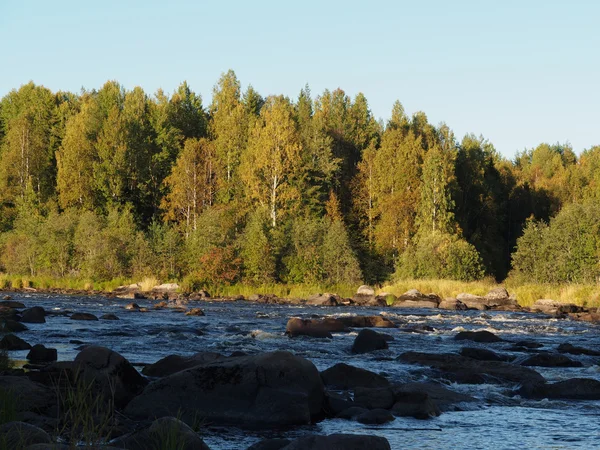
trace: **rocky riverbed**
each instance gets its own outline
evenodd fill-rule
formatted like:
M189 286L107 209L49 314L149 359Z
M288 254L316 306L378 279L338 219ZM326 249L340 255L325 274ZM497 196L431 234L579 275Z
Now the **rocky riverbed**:
M452 310L440 307L452 301L428 296L397 299L371 297L360 306L324 295L302 304L256 298L259 302L200 299L184 301L176 298L163 301L138 298L134 300L103 296L26 293L14 293L0 308L5 337L2 342L19 368L0 375L0 387L20 395L17 417L48 432L54 442L63 429L57 416L56 392L65 387L56 380L65 380L77 373L91 384L97 397L113 401L117 411L105 444L118 448L148 448L161 430L175 427L192 448L214 449L283 448L377 448L599 448L600 438L595 431L600 413L600 337L597 323L575 320L567 314L595 314L541 302L547 313L523 311L505 295L504 303L486 306L495 296L455 299Z

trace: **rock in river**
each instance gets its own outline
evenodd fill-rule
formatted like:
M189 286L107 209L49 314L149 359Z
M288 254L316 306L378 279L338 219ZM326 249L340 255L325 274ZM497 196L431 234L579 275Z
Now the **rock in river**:
M213 423L228 424L244 427L268 428L278 426L306 424L321 411L324 399L324 387L318 371L312 362L284 351L277 351L247 356L225 358L188 369L150 383L143 392L127 405L126 414L139 418L160 417L178 415L187 423L191 423L197 416Z
M343 363L338 363L320 373L324 383L329 387L340 389L351 389L359 387L372 388L386 387L390 385L387 379L379 374Z
M308 319L292 318L288 320L286 328L286 334L293 337L302 335L319 338L332 338L331 332L347 331L345 324L340 320L335 318L313 319Z
M28 323L45 323L45 316L46 314L44 308L38 306L34 306L23 311L21 319L21 322Z
M500 342L504 340L489 331L483 330L481 331L466 331L460 332L455 336L454 340L470 340L476 342L485 343L489 343Z
M301 437L293 441L288 445L280 450L337 450L391 450L389 442L384 437L353 434L334 434L327 436L307 436Z
M18 350L28 350L33 347L28 343L22 339L18 337L13 334L6 334L0 341L0 349L3 349L11 351Z
M81 312L77 312L73 314L72 314L70 318L72 320L93 321L98 321L98 317L90 313Z
M352 353L365 353L377 350L386 349L388 348L387 339L382 335L372 330L368 329L362 329L359 333L354 342L352 348Z

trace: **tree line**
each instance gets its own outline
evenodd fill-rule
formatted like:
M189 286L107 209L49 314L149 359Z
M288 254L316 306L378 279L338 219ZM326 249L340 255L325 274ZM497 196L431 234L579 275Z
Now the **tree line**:
M518 153L513 161L502 158L485 138L469 134L458 140L447 124L431 125L423 111L409 117L397 100L386 124L374 118L363 94L350 98L341 88L313 97L307 85L294 100L283 96L262 97L251 85L244 92L233 70L226 73L215 84L209 106L184 81L172 95L160 90L151 96L138 87L128 91L112 80L97 90L55 93L31 82L8 93L0 103L0 270L16 274L103 279L154 275L163 279L188 279L199 286L214 283L377 283L394 278L447 278L470 280L491 276L503 280L511 269L514 276L541 281L592 280L599 274L596 200L600 193L600 147L594 147L577 156L568 144L543 145ZM564 261L564 271L541 267L542 261ZM567 239L579 240L566 248L557 244ZM589 239L583 240L577 230L584 230Z

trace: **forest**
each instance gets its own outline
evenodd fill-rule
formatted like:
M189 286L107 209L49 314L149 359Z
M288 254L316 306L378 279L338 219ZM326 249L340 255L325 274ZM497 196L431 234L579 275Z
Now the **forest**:
M512 161L501 156L487 139L470 133L459 139L446 124L431 125L423 111L409 117L397 100L386 123L374 118L364 95L349 96L340 88L313 96L308 86L301 89L297 98L263 96L250 86L245 91L231 69L216 82L209 105L184 82L171 95L160 90L151 96L138 87L130 90L111 80L99 89L57 93L31 82L7 94L0 102L0 272L17 275L97 280L154 278L180 281L197 288L218 284L309 283L325 286L436 278L469 281L483 278L525 280L543 283L595 283L600 275L600 145L576 154L569 144L543 144L517 153Z

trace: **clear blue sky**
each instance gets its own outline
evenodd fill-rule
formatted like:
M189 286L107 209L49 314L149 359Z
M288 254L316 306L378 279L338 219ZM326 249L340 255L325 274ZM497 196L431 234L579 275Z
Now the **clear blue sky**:
M352 96L363 91L376 118L388 119L394 100L400 100L409 114L423 110L434 125L444 120L460 138L467 132L484 135L507 157L543 142L569 141L577 152L600 142L600 2L583 0L550 0L360 1L191 1L113 0L93 1L0 0L0 97L30 80L54 90L78 91L81 87L98 88L108 79L116 79L128 89L140 84L150 94L160 87L171 93L183 79L209 103L212 88L221 73L232 68L244 86L251 84L263 95L282 93L294 98L307 82L314 94L340 87Z

